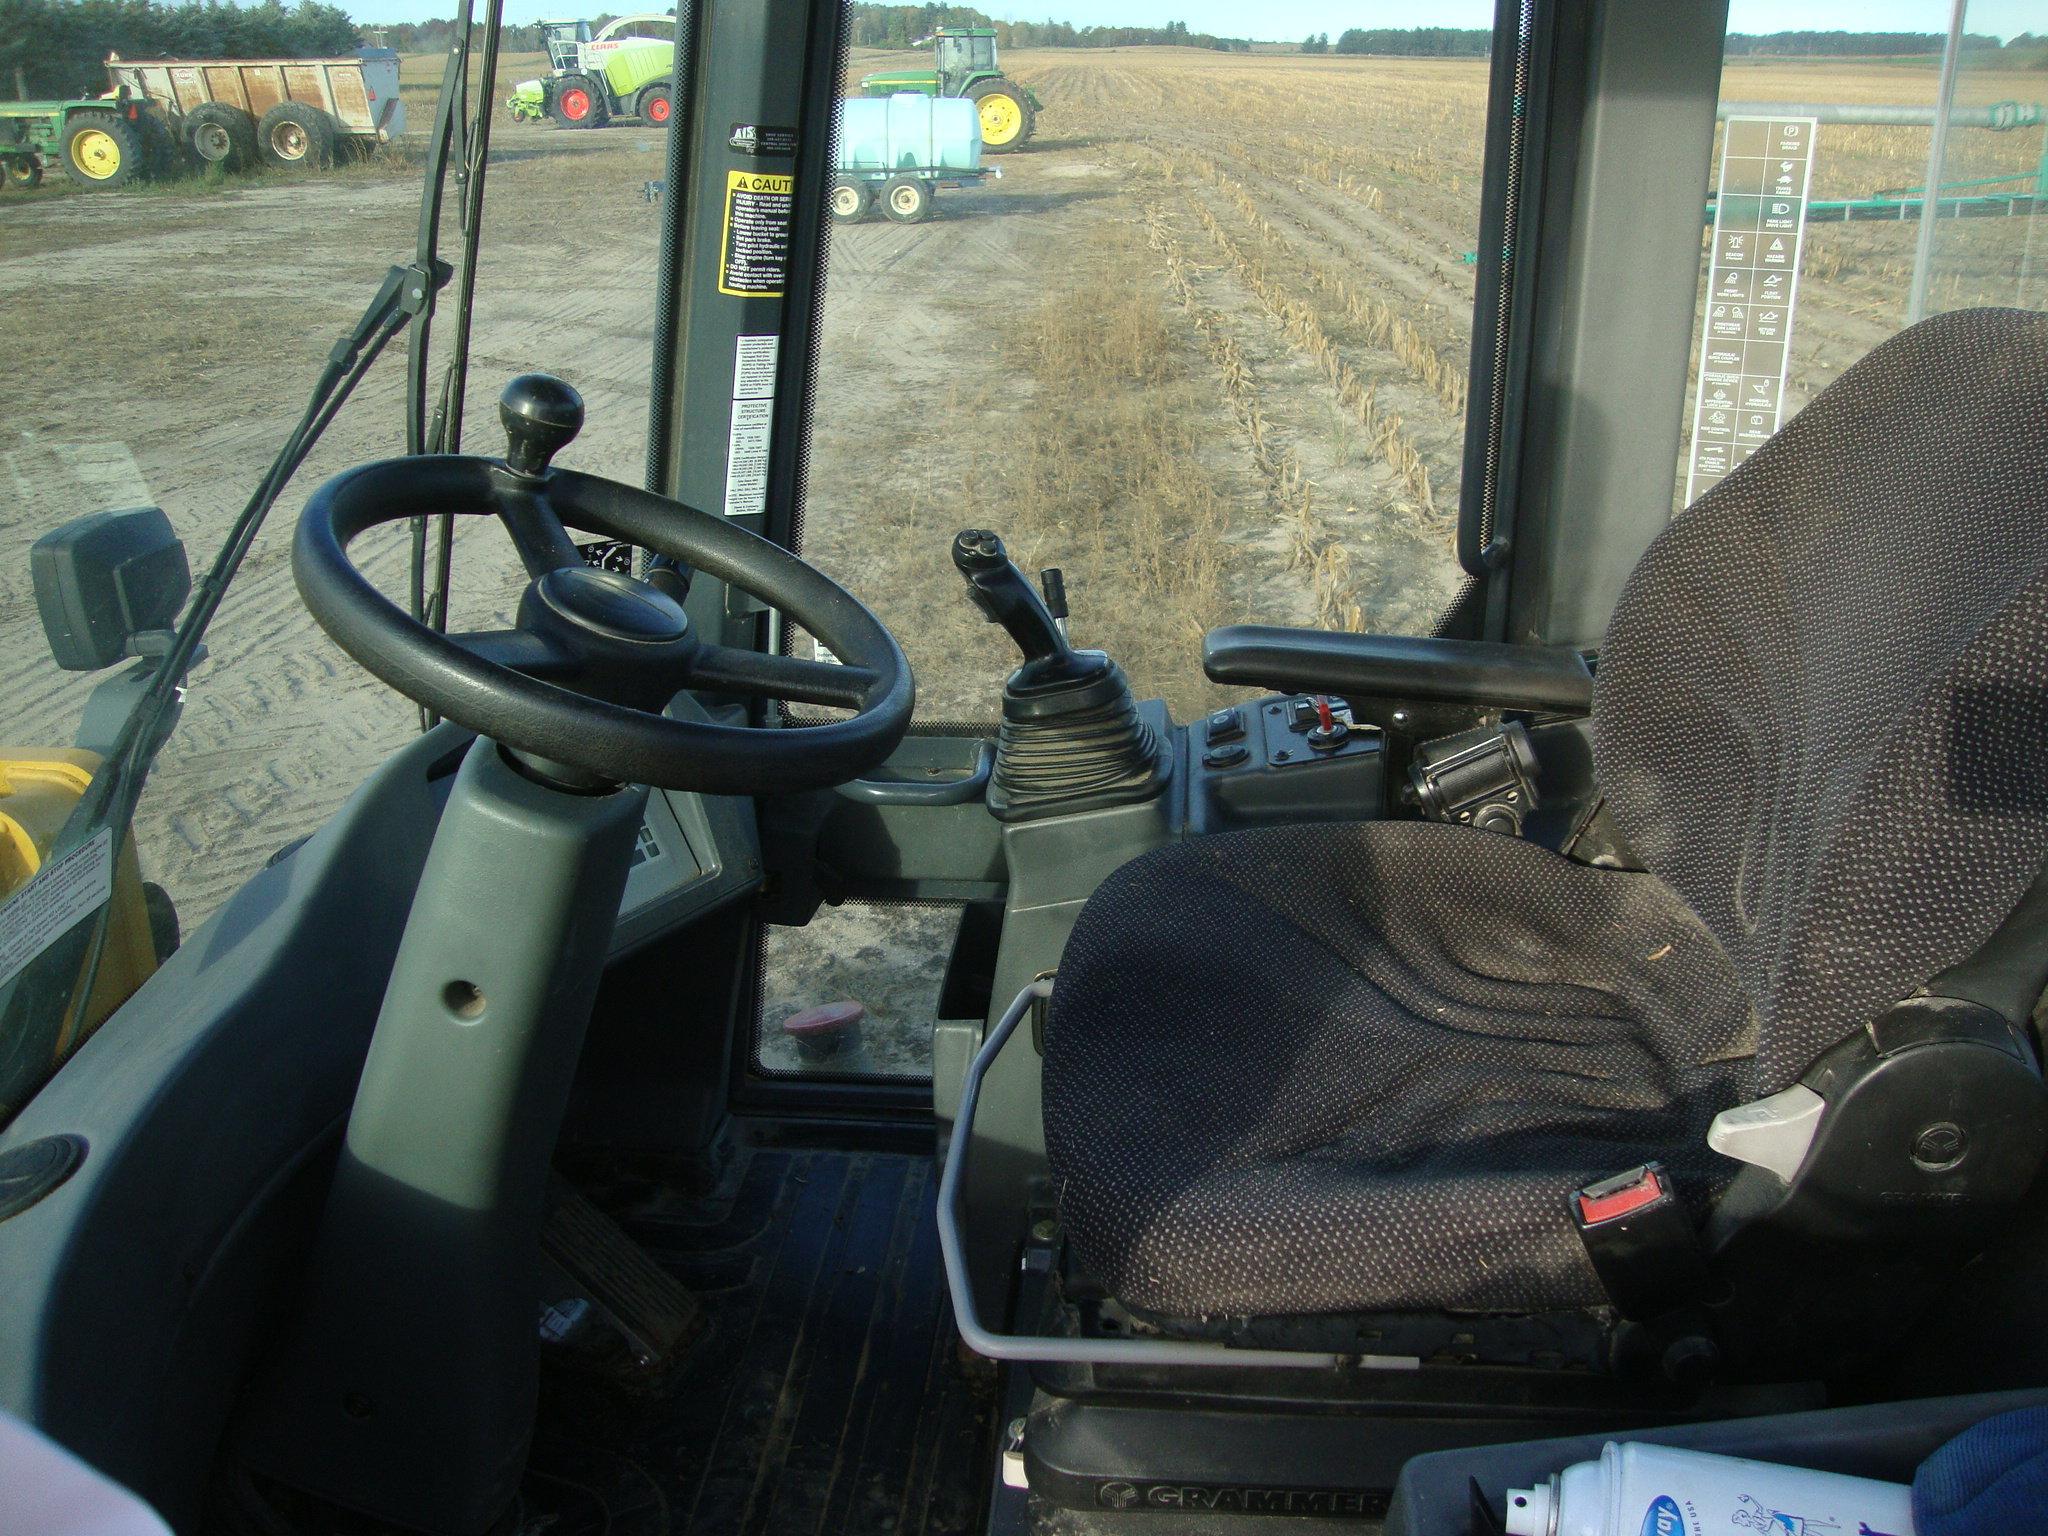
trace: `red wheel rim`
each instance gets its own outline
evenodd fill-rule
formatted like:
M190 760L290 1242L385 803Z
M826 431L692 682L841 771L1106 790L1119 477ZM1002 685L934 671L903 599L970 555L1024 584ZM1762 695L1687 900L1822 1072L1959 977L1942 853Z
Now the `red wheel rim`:
M580 89L572 89L564 93L563 100L564 115L572 120L580 120L589 114L590 106L590 96Z
M669 120L671 108L670 101L666 98L657 98L651 102L648 115L651 121L660 124Z

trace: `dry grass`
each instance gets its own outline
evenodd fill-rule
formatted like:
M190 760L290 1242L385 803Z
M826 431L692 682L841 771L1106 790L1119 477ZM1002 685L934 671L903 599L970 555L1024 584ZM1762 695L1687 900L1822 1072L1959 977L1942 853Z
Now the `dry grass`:
M1466 412L1470 314L1486 88L1484 66L1464 61L1309 58L1236 58L1172 50L1126 50L1098 58L1048 52L1013 56L1012 65L1049 102L1040 126L1093 148L1131 177L1163 177L1176 218L1193 219L1244 292L1283 328L1290 344L1322 374L1338 452L1364 451L1382 461L1423 522L1446 520L1459 499L1457 440ZM1903 320L1918 225L1908 222L1815 223L1810 228L1788 403L1796 409ZM1935 309L2040 300L2038 219L1949 221L1940 230L1929 295ZM1916 63L1762 61L1730 63L1722 85L1727 99L1932 105L1937 72ZM1928 129L1823 125L1812 195L1821 200L1856 199L1918 185L1925 177ZM1948 180L2033 173L2044 150L2039 128L2005 133L1967 130L1951 135ZM1959 94L1965 104L2043 98L2040 73L1965 68Z
M991 442L966 497L1007 539L1025 570L1060 563L1075 589L1098 598L1086 606L1084 643L1109 650L1141 684L1176 678L1206 629L1235 618L1224 591L1230 506L1210 468L1199 396L1203 384L1154 291L1118 279L1151 264L1131 225L1109 224L1077 249L1059 284L1010 325L1007 355L1026 360L1038 388L1019 435ZM1209 691L1170 683L1176 709L1205 709Z
M1149 244L1160 260L1168 292L1192 328L1219 375L1226 404L1235 421L1245 452L1265 484L1267 502L1282 524L1293 570L1304 571L1315 598L1315 622L1328 627L1357 629L1363 614L1350 578L1350 551L1317 516L1317 490L1294 450L1278 447L1262 404L1254 374L1239 345L1219 316L1198 298L1191 264L1156 203L1145 210Z

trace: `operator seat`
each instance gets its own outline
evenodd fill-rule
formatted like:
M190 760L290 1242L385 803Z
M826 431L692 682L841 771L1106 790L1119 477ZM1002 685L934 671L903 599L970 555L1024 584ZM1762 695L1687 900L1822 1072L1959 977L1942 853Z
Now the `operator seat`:
M2032 886L2048 852L2048 315L1981 309L1930 319L1872 351L1651 543L1620 596L1597 668L1593 723L1596 784L1642 870L1596 868L1512 837L1416 820L1290 827L1190 839L1123 865L1088 902L1065 950L1043 1030L1045 1133L1062 1222L1079 1263L1128 1308L1162 1321L1426 1311L1525 1313L1601 1305L1608 1296L1567 1211L1571 1190L1656 1159L1700 1223L1742 1166L1705 1144L1716 1114L1794 1085L1817 1058L1986 944Z

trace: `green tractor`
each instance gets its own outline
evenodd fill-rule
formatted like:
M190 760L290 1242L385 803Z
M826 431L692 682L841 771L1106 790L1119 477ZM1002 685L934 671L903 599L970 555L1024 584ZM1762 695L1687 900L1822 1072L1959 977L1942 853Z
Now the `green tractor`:
M167 175L175 163L175 142L162 116L149 105L121 95L102 98L0 102L0 186L27 190L39 185L46 164L58 164L76 184L91 190L112 190L139 178Z
M999 65L993 27L941 27L917 46L933 45L935 69L881 72L864 76L860 83L864 96L885 96L908 92L940 97L964 98L975 102L980 121L984 149L995 154L1015 150L1031 139L1040 102L1030 90L1003 76Z

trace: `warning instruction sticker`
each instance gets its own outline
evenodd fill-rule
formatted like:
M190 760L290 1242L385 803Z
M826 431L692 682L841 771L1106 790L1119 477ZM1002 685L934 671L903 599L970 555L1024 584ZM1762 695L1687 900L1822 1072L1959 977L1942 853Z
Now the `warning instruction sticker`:
M774 126L758 124L733 123L729 132L728 145L735 152L750 155L789 157L794 156L798 143L798 134L794 127Z
M1814 118L1737 117L1726 120L1702 340L1698 392L1686 495L1688 504L1742 464L1776 432L1782 417L1816 125Z
M772 398L775 392L776 370L779 353L779 334L743 335L736 338L734 378L731 394L734 399Z
M9 984L41 953L77 923L106 903L111 896L113 863L112 830L104 827L86 842L47 864L0 909L0 987Z
M794 197L794 176L728 171L719 286L723 294L744 297L781 297L785 291Z

